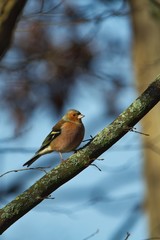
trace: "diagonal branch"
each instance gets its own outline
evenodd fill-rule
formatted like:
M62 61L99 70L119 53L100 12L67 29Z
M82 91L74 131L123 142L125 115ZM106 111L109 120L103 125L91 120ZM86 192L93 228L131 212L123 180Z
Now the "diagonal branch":
M116 119L108 126L106 127L100 132L82 149L81 149L76 153L46 174L39 180L28 189L13 200L0 210L0 235L16 221L46 198L49 195L63 184L70 180L91 164L94 160L107 150L123 136L152 109L160 100L160 74L153 83L145 90L143 94L139 97Z

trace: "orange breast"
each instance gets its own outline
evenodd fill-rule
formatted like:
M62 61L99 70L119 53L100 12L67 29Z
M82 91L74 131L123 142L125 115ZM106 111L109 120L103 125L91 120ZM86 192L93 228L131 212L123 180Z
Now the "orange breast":
M80 144L83 139L84 135L84 128L83 124L77 124L69 122L66 122L61 130L61 134L54 139L51 144L51 147L53 151L61 152L61 153L65 152L69 152L76 149Z

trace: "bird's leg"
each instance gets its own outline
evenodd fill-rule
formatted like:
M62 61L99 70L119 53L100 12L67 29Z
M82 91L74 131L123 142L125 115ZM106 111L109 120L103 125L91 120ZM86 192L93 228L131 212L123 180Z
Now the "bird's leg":
M63 153L59 152L61 162L64 160L62 156L62 154Z

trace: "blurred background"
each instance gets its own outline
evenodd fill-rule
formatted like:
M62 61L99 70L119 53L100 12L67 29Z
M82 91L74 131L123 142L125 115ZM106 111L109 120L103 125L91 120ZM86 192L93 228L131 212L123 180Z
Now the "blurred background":
M33 155L53 126L69 108L75 108L86 116L83 121L86 129L85 140L95 135L108 124L112 122L148 85L159 74L160 64L160 49L159 45L160 33L159 23L160 15L160 1L152 0L112 0L81 0L77 1L69 0L50 0L22 1L24 6L7 9L11 2L16 4L17 0L6 0L0 4L1 12L0 22L2 23L9 10L13 20L0 25L0 105L1 109L0 126L0 152L1 156L0 181L0 209L43 176L44 172L36 170L14 172L1 176L6 172L21 169L23 164ZM136 126L136 130L149 134L149 137L134 132L130 132L111 148L101 156L103 160L96 160L95 164L99 167L90 166L73 179L62 186L52 194L53 199L46 199L14 224L2 235L1 240L11 239L15 240L40 239L83 240L89 239L102 240L139 240L151 237L160 237L160 175L159 142L160 138L159 127L159 107L157 106ZM59 164L59 157L56 152L39 159L33 166L53 167ZM71 154L65 154L66 159ZM14 19L16 25L12 24ZM19 13L15 12L20 8Z

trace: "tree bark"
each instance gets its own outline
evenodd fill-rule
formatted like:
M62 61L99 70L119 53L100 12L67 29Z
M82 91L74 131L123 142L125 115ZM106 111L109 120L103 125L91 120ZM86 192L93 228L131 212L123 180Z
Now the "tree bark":
M138 98L115 120L107 127L106 127L99 133L84 147L74 154L68 159L46 174L39 180L23 193L18 196L4 207L0 211L0 235L16 221L46 198L49 195L63 184L70 180L91 164L95 159L108 149L123 136L129 131L133 129L131 128L154 107L160 100L160 74L155 81L150 85L142 95Z
M2 0L4 1L0 1L0 59L2 58L9 47L11 42L13 33L18 19L27 1L28 0Z
M142 0L130 0L131 12L131 16L133 27L133 57L134 63L137 88L141 92L155 76L159 73L160 69L160 4L158 5L158 1ZM159 105L142 120L143 131L150 134L150 138L143 138L145 148L144 149L144 155L145 159L144 164L144 174L146 182L146 186L147 190L146 197L145 206L149 219L149 228L151 237L160 237L160 170L160 150L159 146L160 132L160 122L159 118L160 114Z

